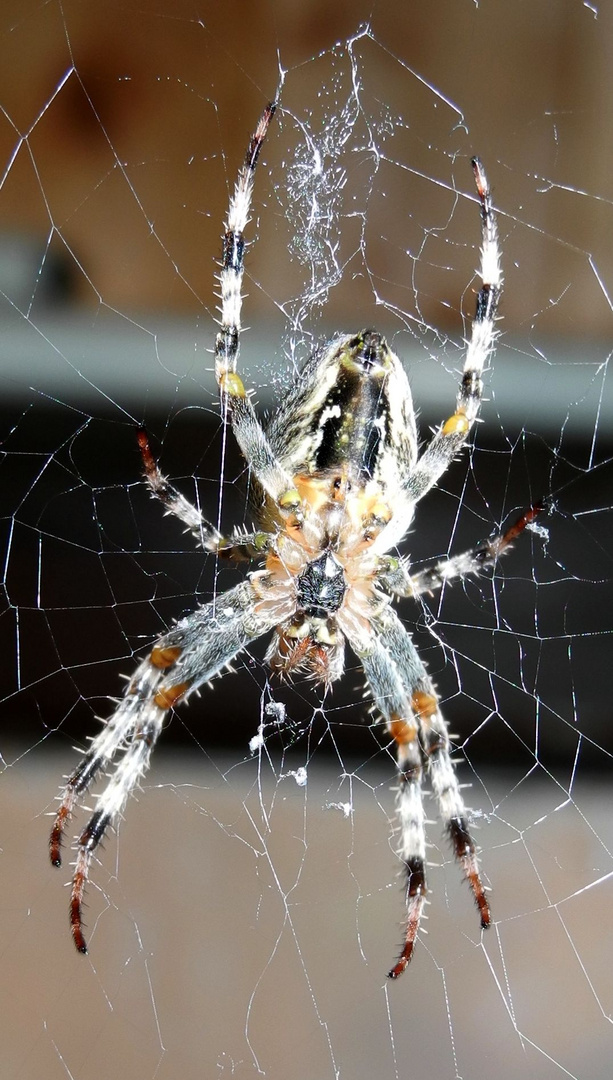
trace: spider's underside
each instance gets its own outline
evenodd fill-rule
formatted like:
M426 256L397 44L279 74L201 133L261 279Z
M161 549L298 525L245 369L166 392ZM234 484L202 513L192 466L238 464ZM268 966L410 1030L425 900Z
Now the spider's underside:
M472 162L481 212L481 286L454 412L419 455L415 415L407 376L397 356L374 329L337 336L309 358L290 393L265 428L259 421L236 369L239 345L245 226L248 222L256 163L276 106L268 105L253 136L229 205L219 278L221 320L215 346L215 368L222 404L260 495L262 530L224 538L159 472L143 430L138 434L146 475L152 494L187 525L207 551L246 556L260 563L241 584L198 608L158 639L129 682L125 695L66 783L50 837L51 862L60 866L63 829L92 781L117 760L90 820L78 839L70 906L71 931L78 951L86 952L81 906L92 856L106 831L121 815L128 797L143 776L168 711L223 670L230 661L260 635L273 632L265 659L274 671L289 674L302 672L327 685L342 676L346 642L361 664L375 704L397 749L399 852L406 874L407 923L404 945L390 976L398 977L411 960L426 894L425 822L422 801L422 771L426 768L445 828L478 907L483 929L490 924L490 911L449 750L449 736L433 684L390 600L394 597L413 597L491 565L539 511L530 509L505 534L468 552L412 574L407 559L387 554L403 540L411 524L416 504L435 484L466 441L482 401L482 372L494 348L496 311L501 285L496 225L484 170L477 158Z

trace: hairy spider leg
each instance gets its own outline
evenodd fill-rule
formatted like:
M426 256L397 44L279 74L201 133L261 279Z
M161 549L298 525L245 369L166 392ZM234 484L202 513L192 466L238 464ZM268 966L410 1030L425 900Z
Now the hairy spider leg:
M233 432L239 446L258 482L275 503L283 520L295 517L298 523L302 518L302 502L292 478L280 464L259 421L240 377L236 372L240 341L245 242L244 231L249 221L255 173L259 155L277 106L275 101L266 106L250 142L231 197L224 231L221 263L218 277L220 288L220 328L215 341L215 375L221 394L223 408L228 409ZM234 541L224 542L217 529L171 485L158 468L150 450L146 433L141 428L139 440L146 478L153 495L163 503L168 511L181 519L207 550L214 551L234 546ZM259 533L256 551L260 549L261 537ZM235 546L246 546L241 538ZM248 538L247 549L251 546Z
M201 685L220 673L233 658L252 641L273 627L279 613L259 610L258 573L247 580L217 599L200 607L157 640L148 656L138 667L116 709L66 783L50 837L49 848L52 865L60 866L63 831L78 799L83 796L99 773L106 770L119 754L119 761L105 788L97 797L96 809L78 839L70 902L70 922L73 939L78 952L87 953L82 916L83 898L93 854L107 831L121 816L128 798L149 767L151 754L161 732L167 712Z
M245 243L244 231L249 221L255 173L259 155L277 106L276 101L267 105L251 138L243 165L240 169L230 201L223 239L222 256L218 278L220 287L220 328L215 341L215 373L222 400L222 408L228 408L233 433L240 448L259 484L275 503L283 519L295 517L298 522L302 519L302 501L289 474L280 464L259 421L241 378L236 372L240 342ZM222 540L216 528L182 497L158 470L149 448L146 433L140 432L139 437L147 481L154 495L162 501L168 510L183 521L207 550L217 550Z
M427 892L425 822L422 798L422 764L425 759L442 821L452 843L455 855L471 888L480 915L482 929L490 925L489 906L479 872L475 846L468 828L466 811L449 752L448 730L439 708L438 697L408 633L392 609L388 607L372 619L372 634L350 634L349 640L362 665L375 702L395 743L399 778L397 809L399 824L399 856L405 869L407 917L404 943L401 953L389 976L394 979L401 975L411 961Z
M291 476L280 464L258 419L240 376L236 373L241 331L242 285L244 273L245 229L249 220L255 172L260 152L277 106L274 102L267 105L252 137L232 194L224 232L220 273L221 325L215 341L215 374L221 393L223 406L228 408L233 432L239 446L257 480L277 506L283 519L296 518L297 522L302 519L302 502ZM266 549L261 533L225 540L218 531L167 479L160 471L151 452L146 432L142 428L138 435L146 480L154 497L160 500L169 512L180 519L206 550L242 555L250 559L254 548L257 555Z
M236 370L240 343L242 296L242 285L244 272L245 228L249 221L255 173L258 159L277 105L276 100L266 106L249 144L243 165L240 169L230 200L225 226L221 265L219 276L221 307L221 322L215 345L215 369L218 383L223 375Z
M197 508L180 493L160 470L151 450L146 430L142 427L138 432L138 442L141 453L145 478L149 487L151 495L162 503L167 513L176 517L184 523L195 538L206 551L214 552L218 550L223 538L215 526L206 519Z
M240 343L245 241L244 231L249 220L255 172L260 152L278 104L272 101L265 109L249 144L244 164L240 170L230 202L223 240L221 267L219 276L221 307L221 321L215 344L215 372L222 399L222 407L228 407L233 432L237 442L258 482L276 504L283 518L293 516L302 517L302 502L291 477L277 459L240 378L236 372Z
M432 788L438 804L440 817L452 843L455 857L460 864L471 889L480 916L482 929L488 928L491 920L489 906L479 871L475 845L469 831L465 806L450 756L449 737L447 725L441 713L437 694L410 636L393 610L389 607L373 622L379 632L382 647L393 657L410 700L412 710L419 728L420 744L426 759ZM396 967L389 973L394 979L404 970L412 954L413 942L407 933L405 949Z
M454 556L440 560L433 565L413 572L409 560L393 557L389 558L388 568L383 571L382 578L385 586L398 597L418 597L473 574L478 574L496 564L499 558L509 552L513 544L528 526L532 524L545 507L544 501L538 501L522 513L504 533L479 543L473 548Z
M350 640L353 648L358 654L376 705L395 744L399 782L396 801L396 810L399 826L398 855L402 862L405 875L406 925L404 943L400 959L388 974L395 979L407 966L411 958L419 929L427 893L425 820L422 790L423 773L418 720L411 706L408 694L409 688L404 685L398 667L378 635L373 635L366 649Z
M142 427L138 433L138 441L142 457L145 477L152 497L161 502L167 513L176 517L183 523L205 550L219 555L248 560L256 559L266 554L271 539L270 534L260 531L249 532L236 530L230 538L225 537L203 516L201 512L180 493L160 470L150 448L147 432Z
M472 163L481 210L482 242L479 274L482 282L477 298L470 339L467 344L465 360L456 402L456 410L435 434L416 464L407 484L407 494L413 504L421 499L435 484L464 444L478 414L483 394L482 374L492 354L496 339L496 315L502 284L496 220L491 201L491 196L483 166L478 158L473 158Z

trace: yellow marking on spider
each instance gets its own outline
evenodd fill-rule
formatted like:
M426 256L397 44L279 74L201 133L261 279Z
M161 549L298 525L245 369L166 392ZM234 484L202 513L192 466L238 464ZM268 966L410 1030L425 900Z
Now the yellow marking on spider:
M234 372L222 372L219 379L219 386L222 394L226 394L231 397L242 398L246 398L246 391L241 378Z
M288 490L281 495L278 500L278 506L282 511L291 512L295 511L300 507L302 500L299 492L296 487L295 487Z
M417 716L421 719L428 720L438 712L438 699L433 695L423 691L417 691L412 695L411 702L412 708Z
M168 647L162 648L157 646L153 648L149 658L151 664L160 670L164 670L174 664L180 655L182 650L177 647Z
M185 693L189 687L189 682L182 683L160 688L155 695L154 702L159 708L165 711L173 707Z
M328 646L332 646L336 644L338 639L338 636L335 631L331 630L326 623L323 623L317 627L314 637L317 642Z
M396 714L392 714L389 723L389 730L392 737L398 745L407 745L415 741L417 734L417 727L413 719L409 720L404 719Z
M307 504L308 510L311 514L316 514L324 507L332 501L342 501L346 491L346 483L341 475L333 477L327 476L318 476L298 475L294 477L294 481L303 501Z
M362 542L355 551L363 550L372 544L378 535L391 519L393 515L391 506L382 499L381 491L379 489L370 493L363 491L358 493L347 501L347 510L349 518L358 531L362 533Z
M354 502L355 508L352 515L357 520L369 525L373 523L383 525L388 523L392 516L392 510L389 504L382 499L380 491L370 494L364 492L356 495Z
M448 418L444 424L442 430L443 435L458 434L466 434L470 428L469 420L463 412L459 411Z

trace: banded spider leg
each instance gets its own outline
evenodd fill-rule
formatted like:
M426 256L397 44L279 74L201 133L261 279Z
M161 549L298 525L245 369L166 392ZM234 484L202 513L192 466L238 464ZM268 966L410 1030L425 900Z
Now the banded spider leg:
M76 948L84 954L87 950L83 929L82 905L92 857L106 832L121 816L128 798L148 769L151 755L162 729L168 711L200 686L221 672L232 659L251 642L274 626L279 613L270 607L266 612L259 607L258 576L254 575L216 600L203 605L179 622L156 642L147 658L140 663L115 711L67 781L50 836L49 847L52 865L60 867L63 831L79 800L99 774L106 771L119 759L105 789L98 796L95 810L77 842L75 867L70 900L70 926Z

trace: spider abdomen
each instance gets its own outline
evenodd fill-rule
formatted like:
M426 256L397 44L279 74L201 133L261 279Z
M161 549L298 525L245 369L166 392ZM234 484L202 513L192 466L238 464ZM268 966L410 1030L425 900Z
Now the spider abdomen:
M348 463L355 483L364 484L371 480L380 482L394 480L396 486L402 485L417 457L417 437L413 405L408 380L402 365L382 335L373 330L364 330L356 334L339 335L313 354L307 361L295 385L271 420L267 434L274 452L290 475L315 475L330 474L337 470L346 472Z

